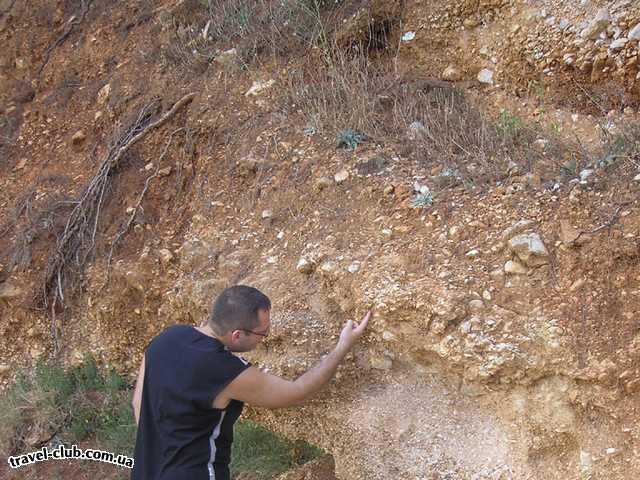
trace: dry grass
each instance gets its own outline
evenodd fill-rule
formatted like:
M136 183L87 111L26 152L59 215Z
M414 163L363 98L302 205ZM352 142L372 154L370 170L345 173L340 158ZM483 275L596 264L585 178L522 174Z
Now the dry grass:
M498 119L491 119L449 83L433 79L418 78L395 74L388 62L376 62L360 49L345 50L335 47L323 58L310 60L291 74L287 89L287 105L303 112L309 127L329 138L343 138L346 132L355 133L377 143L396 146L403 156L414 158L426 168L439 167L443 175L443 185L462 182L468 185L485 185L488 181L506 177L516 164L520 173L531 172L538 161L548 161L539 150L532 148L533 143L542 133L549 141L547 149L560 161L572 155L584 155L578 146L560 142L552 132L544 131L539 127L527 125L519 118L503 112Z

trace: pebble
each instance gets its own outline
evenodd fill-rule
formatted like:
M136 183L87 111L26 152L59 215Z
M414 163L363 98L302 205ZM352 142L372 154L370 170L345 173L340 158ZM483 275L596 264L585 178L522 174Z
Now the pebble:
M341 184L349 178L349 173L346 169L342 169L334 175L334 179L337 184Z
M631 29L629 33L627 38L630 40L636 41L640 41L640 24L639 22L636 26Z
M535 233L529 233L527 234L520 234L510 239L508 243L510 248L519 258L523 262L529 266L539 266L548 263L548 252L539 234Z
M477 80L481 83L488 84L493 84L493 77L494 73L492 70L488 69L481 69L477 76Z
M386 195L390 195L394 193L395 187L392 185L390 185L385 187L383 193Z
M273 214L271 210L267 209L266 209L262 211L261 214L262 219L267 219L272 218Z
M84 131L82 130L78 130L78 131L74 133L71 139L73 145L79 145L84 142L85 138L86 140L86 135Z
M308 274L312 273L314 270L314 264L305 258L303 257L301 258L300 258L296 266L297 271L301 273Z
M262 93L267 89L272 86L275 82L275 80L271 79L266 81L261 80L257 80L253 82L252 86L250 88L245 94L246 97L252 96L256 96Z

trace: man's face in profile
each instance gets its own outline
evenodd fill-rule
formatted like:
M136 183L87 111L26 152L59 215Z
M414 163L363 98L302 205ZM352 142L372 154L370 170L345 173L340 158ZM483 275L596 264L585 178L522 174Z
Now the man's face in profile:
M236 330L233 335L234 341L232 345L228 346L228 349L233 352L246 352L255 349L269 333L270 329L270 310L266 310L258 309L258 315L259 323L253 330ZM239 334L235 340L236 332Z

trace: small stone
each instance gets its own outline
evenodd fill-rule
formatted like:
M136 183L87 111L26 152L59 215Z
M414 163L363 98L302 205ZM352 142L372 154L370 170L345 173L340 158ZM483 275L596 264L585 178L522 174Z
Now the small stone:
M276 235L278 236L276 236L278 240L282 240L283 239L285 234L283 233L285 232L281 231Z
M472 313L478 313L483 310L485 306L484 305L483 301L478 299L473 299L475 300L472 300L468 303L469 309Z
M465 254L466 257L472 259L477 257L480 253L481 252L477 249L472 249Z
M441 76L443 80L448 81L460 81L462 78L462 72L453 65L449 65L443 72Z
M266 209L262 211L261 214L262 219L268 219L272 218L273 214L271 210L267 209Z
M528 269L517 261L510 260L505 263L504 268L505 273L514 275L525 274L527 273Z
M386 330L382 332L382 339L385 341L391 341L395 340L395 336L393 333Z
M638 182L640 182L640 174L637 174L633 179L633 181Z
M629 40L636 41L640 41L640 24L639 22L636 26L631 29L627 37Z
M131 214L135 212L135 208L130 206L131 207L127 207L126 212L126 213L130 215Z
M166 266L170 264L174 258L174 256L170 250L166 249L160 249L158 252L159 257L161 262L164 266Z
M139 308L135 308L134 311L135 314L137 315L141 315L141 310Z
M626 38L622 37L614 41L609 45L609 49L613 51L615 51L623 49L629 40Z
M407 32L406 32L402 35L401 39L405 42L413 40L415 37L415 32L413 31L409 31Z
M0 375L4 375L11 369L9 365L5 364L0 364Z
M531 267L543 265L548 263L548 252L538 233L530 233L528 234L520 234L510 239L508 243L510 248L526 265Z
M395 187L392 185L388 185L390 186L385 187L383 193L386 195L390 195L394 193Z
M165 177L170 175L173 167L169 166L162 169L158 170L158 175L161 177Z
M587 183L587 179L594 173L594 169L583 169L579 174L580 178L580 182L581 184L585 184Z
M392 236L392 232L393 233L391 229L382 229L382 234L388 237Z
M342 183L349 178L349 173L346 169L342 169L334 175L334 179L337 184L341 184Z
M360 264L357 262L355 262L348 266L347 270L351 273L357 273L360 269Z
M324 262L323 262L320 267L320 271L326 274L334 273L337 267L337 266L335 262L328 260Z
M317 191L320 191L332 185L333 184L332 180L328 177L324 176L317 179L315 183L315 187Z
M214 62L218 63L224 66L230 65L234 63L237 57L237 49L233 48L220 53L216 58L215 56Z
M309 274L313 272L314 271L315 265L304 257L301 257L298 262L296 266L297 271L304 274Z
M492 70L488 69L483 69L478 73L477 78L480 83L489 84L493 84L493 77L494 73Z
M86 138L86 135L83 130L78 130L78 131L74 133L71 139L72 144L76 146L81 145L79 144L83 143Z
M490 301L492 300L492 296L489 290L484 290L482 294L482 296L486 301Z
M597 38L600 33L606 30L609 25L611 21L611 17L607 8L601 8L597 13L595 18L586 28L581 31L580 36L585 39L593 39Z
M268 256L266 259L266 263L271 264L275 264L278 262L278 258L275 256Z
M107 84L102 87L98 93L97 99L97 103L100 104L105 104L107 101L110 95L111 89L111 84Z
M97 111L94 115L94 121L98 121L102 118L103 114L103 112L101 111Z
M146 164L144 168L145 171L150 171L154 166L153 162L150 162Z

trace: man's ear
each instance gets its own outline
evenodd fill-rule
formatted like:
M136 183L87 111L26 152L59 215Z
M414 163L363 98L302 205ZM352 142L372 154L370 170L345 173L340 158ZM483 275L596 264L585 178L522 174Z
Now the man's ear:
M240 330L233 330L231 334L231 337L232 341L236 341L240 338L241 332Z

